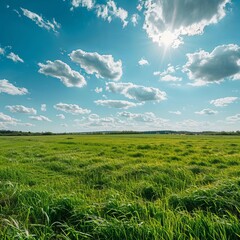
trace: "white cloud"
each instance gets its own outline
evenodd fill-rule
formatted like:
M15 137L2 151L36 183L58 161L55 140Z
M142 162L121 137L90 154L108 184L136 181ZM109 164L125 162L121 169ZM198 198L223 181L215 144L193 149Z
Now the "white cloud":
M5 53L5 49L0 47L0 55L4 55Z
M169 74L167 75L166 75L162 77L161 77L160 81L172 82L181 81L182 81L182 78L181 77L177 77Z
M49 118L41 115L37 116L30 116L29 118L33 120L39 121L43 121L52 122Z
M213 100L210 101L210 104L212 104L216 106L217 107L222 107L227 106L232 103L236 101L238 98L239 97L224 97L226 98L221 98Z
M132 83L119 83L109 82L111 83L107 83L107 90L114 93L119 93L130 99L134 99L136 100L145 102L146 101L161 101L166 100L166 93L162 91L161 92L158 88L139 86L141 85L135 85Z
M15 86L7 80L5 79L1 80L0 81L0 94L1 92L6 93L12 95L24 95L28 93L28 90L25 88L19 88Z
M90 110L81 108L79 105L75 104L57 103L59 104L54 105L54 108L61 111L68 113L70 113L74 115L83 114L89 114L91 111Z
M152 74L155 76L160 76L160 81L171 82L182 81L182 78L180 77L175 76L172 74L176 72L176 71L175 67L170 64L169 63L167 69L162 72L158 71L156 71Z
M227 121L232 123L239 122L240 120L240 114L235 114L237 115L227 117L226 119Z
M94 102L98 105L105 106L113 108L118 108L127 109L131 107L135 107L139 105L139 104L134 103L132 102L121 100L98 100Z
M64 118L65 120L65 115L63 114L57 114L56 116L63 120Z
M181 115L182 114L181 111L169 111L169 113L177 115Z
M235 80L240 79L240 46L232 44L224 45L218 46L210 53L203 50L191 54L187 54L188 61L184 67L183 65L183 71L187 73L189 79L195 82L190 85L199 86L206 85L210 83L214 83L214 82L218 83L226 79L230 79Z
M218 111L215 111L211 109L203 109L203 110L195 112L196 114L203 115L214 115L218 113Z
M97 16L102 18L107 21L110 22L112 21L112 18L118 18L122 21L123 25L123 27L127 26L128 22L127 20L128 16L128 12L124 9L120 7L117 7L116 3L112 0L108 0L107 3L108 4L100 4L96 5L96 10Z
M145 65L149 65L149 63L146 59L142 58L138 61L138 64L141 66Z
M61 28L60 27L60 24L55 21L57 20L53 19L51 23L49 20L44 20L42 16L28 10L23 8L20 9L23 11L24 16L28 17L30 19L36 23L39 27L47 29L48 31L51 30L56 33L57 33L57 29Z
M97 93L101 93L103 90L104 89L100 88L96 87L94 91Z
M20 62L24 63L24 60L20 58L17 54L15 54L12 52L8 54L7 57L9 59L10 59L15 62Z
M29 108L22 105L15 105L11 106L6 106L6 107L10 112L15 113L20 113L31 114L35 114L38 112L33 108Z
M45 108L47 108L46 104L41 104L41 111L45 112L46 111L48 110Z
M137 25L140 18L141 17L137 14L133 14L131 17L131 21L134 27Z
M18 122L18 120L2 113L1 111L0 114L0 122L11 124Z
M179 45L183 44L183 36L189 36L198 35L203 33L206 26L219 22L225 15L225 8L226 4L231 2L231 0L217 0L213 1L205 0L198 1L194 0L181 1L177 0L146 0L144 5L145 9L144 16L145 14L145 21L143 27L146 31L149 38L154 42L158 43L160 46L165 45L171 46L176 49Z
M104 78L113 80L117 80L116 81L120 79L122 75L122 64L121 60L119 60L115 62L113 56L111 55L101 55L96 52L90 53L92 52L86 52L80 49L74 51L70 54L69 55L72 61L79 64L81 68L82 68L89 74L95 74L97 78Z
M38 72L44 74L44 75L54 77L60 79L60 80L65 86L70 87L76 87L80 88L87 84L84 77L78 72L71 69L70 66L63 62L59 60L55 60L54 62L49 61L48 60L46 64L40 63L38 63L38 64L40 68Z
M86 7L88 9L92 9L94 7L95 1L91 0L72 0L71 5L72 3L72 6L76 8L80 6L82 7Z
M156 120L156 117L154 113L150 112L140 113L142 114L137 113L133 113L124 111L125 112L120 112L119 111L118 116L128 118L133 119L137 121L144 122L152 122Z
M68 126L68 124L64 123L63 123L59 125L63 126L61 127L67 128Z

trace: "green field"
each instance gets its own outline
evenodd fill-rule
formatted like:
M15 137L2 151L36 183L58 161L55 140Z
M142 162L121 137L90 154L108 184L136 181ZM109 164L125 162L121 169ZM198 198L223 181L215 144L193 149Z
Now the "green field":
M12 137L0 137L0 239L108 239L117 240L134 239L138 240L151 239L177 239L201 239L232 240L240 238L240 137L234 136L134 135L98 135L94 136L76 135L64 135L66 136Z

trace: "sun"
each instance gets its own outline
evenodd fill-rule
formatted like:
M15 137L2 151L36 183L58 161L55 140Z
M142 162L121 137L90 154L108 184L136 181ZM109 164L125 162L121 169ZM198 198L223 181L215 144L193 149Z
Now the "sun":
M175 34L168 30L167 30L163 32L160 37L160 42L167 48L173 46L175 41L176 41L176 37Z

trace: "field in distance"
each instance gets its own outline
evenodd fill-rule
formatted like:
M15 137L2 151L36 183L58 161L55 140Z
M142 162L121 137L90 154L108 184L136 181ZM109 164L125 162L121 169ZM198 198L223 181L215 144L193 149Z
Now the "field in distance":
M0 239L84 239L141 240L162 239L166 240L201 239L231 240L240 239L240 136L196 136L174 135L65 135L63 136L40 136L0 137Z

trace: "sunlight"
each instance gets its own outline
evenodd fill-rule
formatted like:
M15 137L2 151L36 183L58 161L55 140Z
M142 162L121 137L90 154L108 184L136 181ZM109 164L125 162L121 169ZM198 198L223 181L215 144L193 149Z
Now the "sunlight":
M174 46L174 43L176 39L176 38L175 34L167 30L168 31L163 32L163 33L160 38L160 40L166 48L171 47L173 44Z

